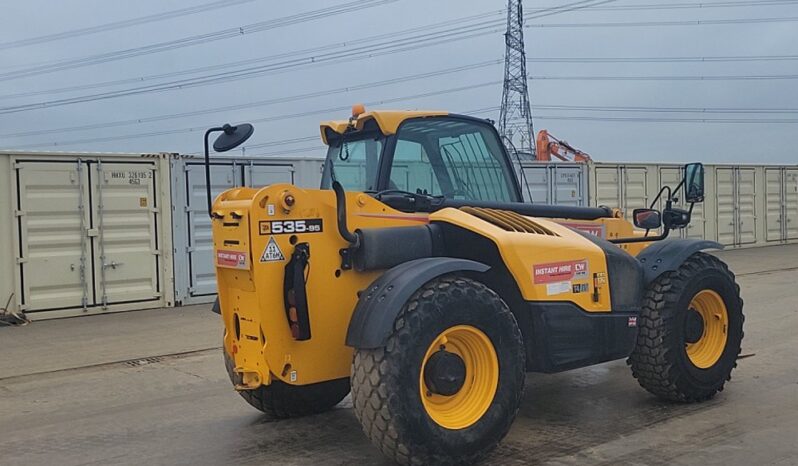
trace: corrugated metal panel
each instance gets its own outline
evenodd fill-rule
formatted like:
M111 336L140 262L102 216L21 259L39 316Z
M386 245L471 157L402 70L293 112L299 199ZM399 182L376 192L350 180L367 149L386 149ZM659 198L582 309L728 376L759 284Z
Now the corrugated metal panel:
M160 246L158 238L156 214L159 208L156 192L157 166L152 162L126 162L102 161L94 165L99 180L91 182L93 227L99 232L93 244L96 251L94 255L94 284L97 300L104 305L126 302L157 300L161 295L159 275Z
M614 208L621 208L622 204L621 177L621 168L615 166L607 167L601 166L595 168L595 198L591 204L601 206L606 206Z
M785 203L786 240L798 239L798 168L787 168L785 171L784 181Z
M14 225L14 250L17 266L14 270L16 297L13 304L34 319L50 318L157 307L171 304L172 291L164 292L163 283L171 281L171 264L165 265L161 248L171 249L171 238L161 236L162 229L171 230L171 216L160 211L164 195L168 196L169 188L162 192L164 156L160 154L145 155L129 154L4 153L14 209L14 218L6 220Z
M585 184L586 180L586 166L560 166L554 163L551 167L552 175L552 203L557 205L578 206L583 206L587 205Z
M757 207L756 198L757 194L756 177L756 170L753 168L739 168L737 171L737 196L738 234L737 236L739 244L751 244L757 242L757 231L756 227L757 217Z
M784 189L783 178L784 170L780 168L765 168L765 175L766 182L765 191L765 196L766 210L765 214L766 220L766 241L781 241L784 235L783 226L783 187Z
M716 181L715 187L717 203L717 241L724 245L734 245L736 242L736 206L735 183L735 170L732 168L717 168L715 173Z
M632 213L635 208L648 207L648 186L647 179L648 169L645 167L628 167L623 167L623 182L622 189L623 197L621 205L626 219L632 222Z
M525 202L529 202L545 204L551 203L550 194L550 188L549 171L546 164L526 166L522 167L524 176L520 180L523 198ZM522 185L526 182L526 186Z
M89 190L88 165L82 162L65 161L61 162L22 162L17 164L16 173L18 192L18 221L20 236L18 258L20 262L19 279L21 286L20 301L25 312L64 308L81 308L95 303L92 289L93 275L91 260L91 251L89 224L88 202Z

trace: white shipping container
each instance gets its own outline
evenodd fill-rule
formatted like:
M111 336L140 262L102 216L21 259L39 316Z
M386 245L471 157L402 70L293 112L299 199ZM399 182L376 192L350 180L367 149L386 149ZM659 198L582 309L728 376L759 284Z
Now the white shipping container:
M12 152L1 152L0 178L8 180L10 207L2 210L6 222L12 226L10 249L7 240L2 243L5 264L10 258L13 268L11 289L7 280L3 280L3 294L13 293L12 309L24 311L31 319L59 317L168 306L173 303L171 253L171 225L169 203L167 154L99 154Z
M519 179L524 201L545 204L556 204L574 206L587 206L587 198L588 168L586 164L548 163L531 163L523 165L523 177Z

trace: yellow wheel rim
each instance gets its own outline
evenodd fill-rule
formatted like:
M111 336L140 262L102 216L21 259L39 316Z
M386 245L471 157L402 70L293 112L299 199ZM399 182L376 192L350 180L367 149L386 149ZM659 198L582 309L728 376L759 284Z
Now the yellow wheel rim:
M448 429L464 429L476 423L485 413L492 403L498 386L499 374L499 366L496 351L489 337L477 328L467 325L459 325L447 329L435 338L428 348L423 361L420 374L420 394L423 405L428 415L439 425ZM448 396L433 393L427 385L424 378L426 364L432 355L441 349L458 355L465 363L465 379L463 385L455 394Z
M698 368L705 369L712 367L720 358L724 351L728 336L728 313L724 302L720 295L713 290L705 289L696 294L692 300L689 307L697 312L703 320L703 332L700 338L694 343L686 343L686 352L691 362Z

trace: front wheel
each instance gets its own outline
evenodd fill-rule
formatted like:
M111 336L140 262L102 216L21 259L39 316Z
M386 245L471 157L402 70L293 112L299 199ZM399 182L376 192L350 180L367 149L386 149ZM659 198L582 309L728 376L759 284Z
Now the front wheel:
M506 434L516 415L523 392L525 355L521 334L514 317L497 294L479 282L458 276L447 276L430 281L412 296L399 314L384 348L355 350L351 382L354 411L368 437L389 457L402 464L470 464L490 452Z
M709 399L722 389L730 378L740 352L743 335L743 304L734 276L725 264L716 257L703 253L695 253L675 271L664 273L650 284L647 290L642 313L638 322L638 335L635 349L629 359L633 373L642 387L661 398L674 401L691 402Z

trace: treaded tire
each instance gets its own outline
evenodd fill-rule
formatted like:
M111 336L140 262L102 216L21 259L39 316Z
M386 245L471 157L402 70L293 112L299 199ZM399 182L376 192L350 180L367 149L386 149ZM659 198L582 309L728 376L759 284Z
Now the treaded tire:
M495 448L508 431L517 413L523 394L525 371L525 353L521 334L515 319L502 299L488 287L474 280L450 274L428 282L409 299L396 319L385 347L376 349L355 349L351 382L354 410L364 432L385 455L403 465L422 465L471 464L485 456ZM489 338L496 352L499 365L498 385L492 402L485 413L473 424L463 429L451 430L440 426L427 413L422 403L419 384L422 361L429 346L442 331L457 325L475 326Z
M692 255L676 270L663 273L647 287L642 313L638 321L638 334L635 348L628 361L634 376L643 388L662 399L681 402L696 402L710 399L718 392L723 390L725 382L731 379L731 374L741 349L743 334L743 303L734 275L722 261L711 255L699 252ZM713 290L721 297L725 305L728 318L727 340L720 358L710 367L702 369L694 365L687 355L685 347L685 321L692 298L700 291L707 289Z
M349 378L344 378L315 384L300 386L294 386L274 379L271 384L254 390L237 391L249 404L273 419L282 419L298 417L319 413L329 410L343 400L350 391ZM232 359L223 348L224 362L231 382L235 385L241 382L241 375L234 372L234 364Z

